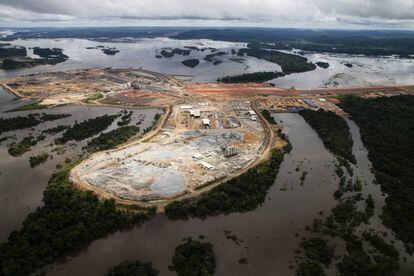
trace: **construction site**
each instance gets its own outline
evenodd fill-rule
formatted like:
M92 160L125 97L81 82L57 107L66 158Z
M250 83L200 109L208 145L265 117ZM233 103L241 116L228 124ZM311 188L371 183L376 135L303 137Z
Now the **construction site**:
M386 95L412 93L413 87L393 87L345 89L331 89L305 90L281 89L268 84L235 84L187 83L175 77L141 69L102 69L96 68L63 72L45 73L7 79L1 83L5 89L19 97L35 99L41 105L51 106L69 104L109 105L123 107L155 107L164 109L164 113L153 128L143 136L114 149L93 154L72 169L70 176L74 184L81 189L91 190L101 197L115 199L118 203L162 207L172 199L177 200L198 195L244 172L266 159L272 147L282 148L286 143L275 134L280 125L270 125L260 112L265 108L271 112L297 112L303 109L317 110L322 109L334 112L342 116L347 116L338 106L337 95L353 93L372 98L376 92Z
M50 72L30 75L7 79L0 83L6 90L21 98L30 98L39 102L39 104L48 106L70 104L98 103L109 104L121 104L123 99L131 98L139 105L151 104L151 99L157 99L159 104L163 98L167 102L171 102L180 92L182 88L182 84L173 77L141 69L122 69L100 68L93 68L91 69L84 69L61 72ZM129 97L122 97L126 95Z
M339 101L334 98L303 97L268 97L262 98L259 102L259 107L262 109L266 109L271 112L278 113L294 113L304 109L316 110L321 109L333 112L341 116L345 116L347 115L341 108L336 105Z
M166 120L164 125L155 136L147 140L112 151L99 153L86 160L76 167L72 172L73 179L94 187L101 189L106 193L124 200L147 201L174 198L181 195L191 193L246 168L260 158L265 148L265 135L262 125L258 122L256 113L252 110L250 101L239 101L219 102L207 101L199 102L195 100L174 106L170 116Z

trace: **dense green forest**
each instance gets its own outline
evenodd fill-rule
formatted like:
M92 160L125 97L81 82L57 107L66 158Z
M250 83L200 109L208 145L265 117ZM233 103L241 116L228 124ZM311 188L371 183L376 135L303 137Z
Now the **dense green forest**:
M270 71L272 72L258 72L242 74L243 75L228 76L221 78L220 77L217 81L219 82L228 83L258 83L268 81L273 79L284 75L283 73Z
M154 215L154 209L149 209L138 213L118 209L113 200L100 201L92 192L85 192L74 188L68 177L69 168L52 176L43 194L43 200L44 206L40 207L26 218L20 231L13 231L6 242L0 245L0 275L29 275L47 264L53 263L61 257L69 253L84 247L92 241L115 231L140 223Z
M375 170L376 179L381 186L383 192L388 194L382 217L384 224L389 227L396 233L398 238L403 240L411 253L414 252L414 202L414 188L413 184L414 172L414 96L407 96L382 97L374 99L363 99L358 97L352 96L345 97L341 99L341 107L352 116L352 119L356 122L360 129L362 139L369 152L369 157Z
M0 58L5 58L18 56L23 57L27 55L27 51L25 47L12 45L8 43L0 43Z
M54 65L63 61L65 60L57 59L52 59L36 58L36 59L28 57L23 57L19 58L7 58L3 59L1 66L1 69L7 70L16 69L29 68L34 67L40 65L49 65L47 64Z
M59 126L46 129L42 131L42 134L55 134L63 131L64 130L68 129L71 126L67 125L59 125Z
M187 238L184 243L176 247L174 255L172 261L173 265L169 268L176 272L178 276L213 276L216 266L216 262L212 244L205 242L198 241L191 238Z
M11 118L3 119L5 118L0 118L0 135L4 132L21 129L33 127L41 123L41 121L38 117L38 116L33 115L29 115L27 116L20 116Z
M333 112L329 111L320 110L316 111L308 110L301 110L299 113L305 120L317 133L323 142L326 148L336 155L347 160L352 163L356 163L355 157L352 153L353 142L348 125L344 119Z
M9 118L0 118L0 133L16 130L34 127L43 122L48 121L52 121L72 116L69 114L47 114L45 113L39 114L30 114L26 116L20 116Z
M362 139L369 151L368 155L373 165L376 179L381 185L382 190L388 194L382 216L383 223L396 233L396 237L403 240L409 253L413 253L413 225L411 217L414 213L413 200L414 196L411 183L413 178L413 150L414 132L412 127L414 123L414 96L400 96L365 99L354 96L346 96L341 99L341 106L349 113L359 126ZM341 192L339 203L332 210L328 217L314 219L313 226L310 230L314 235L320 235L320 240L310 242L312 238L304 238L301 244L304 251L301 262L297 268L297 275L312 275L318 271L317 275L324 275L324 265L328 264L328 253L326 245L321 239L331 236L328 240L334 245L345 244L345 251L335 258L338 275L394 275L399 269L400 254L393 244L385 242L380 232L368 229L360 233L360 225L364 224L368 225L371 218L374 214L375 202L371 194L364 198L361 192L363 187L359 178L353 181L343 176L339 184ZM339 197L336 191L333 197Z
M34 47L33 49L33 53L43 58L50 59L61 59L63 60L68 59L68 55L67 57L64 53L63 55L63 50L59 48L52 48L54 49L46 48Z
M352 54L377 55L398 55L405 57L414 54L414 33L409 31L360 30L315 30L280 28L228 28L224 29L204 29L188 30L177 33L173 38L182 39L207 39L236 42L247 42L257 44L255 48L270 48L284 50L300 49L304 51L326 52Z
M145 263L138 261L125 261L120 264L110 269L106 275L107 276L158 276L159 272L153 268L151 263L149 262L145 262Z
M218 186L196 198L192 198L179 201L174 201L165 207L165 213L169 219L187 219L190 217L196 217L203 218L221 213L244 212L252 211L265 202L268 189L273 185L280 165L283 159L283 153L273 148L269 159L244 173Z
M80 141L84 139L88 138L97 134L108 128L117 117L117 115L105 115L91 119L86 120L80 123L76 122L73 126L66 130L61 138L56 139L56 143L60 144L64 144L71 140Z
M1 65L2 69L8 70L9 69L15 69L33 67L38 65L51 64L55 64L66 61L68 58L68 56L64 55L61 49L53 48L55 49L34 47L32 52L42 58L34 58L28 57L26 52L26 48L22 47L14 47L6 48L0 47L0 58L4 58Z
M93 152L105 150L113 148L125 142L139 132L139 127L133 126L124 126L111 131L107 133L102 133L97 137L88 142L86 148L88 151Z
M265 60L277 64L282 68L282 72L286 75L294 73L299 73L309 71L316 69L316 65L310 62L308 62L307 58L297 55L293 54L289 54L277 51L272 51L260 49L240 49L236 55L242 56L246 54L250 56Z

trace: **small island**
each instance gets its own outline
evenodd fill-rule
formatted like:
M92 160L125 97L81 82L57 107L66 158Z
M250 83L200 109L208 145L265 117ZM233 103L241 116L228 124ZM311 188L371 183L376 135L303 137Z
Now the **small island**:
M193 275L206 276L213 275L216 267L216 262L212 244L206 242L204 243L200 241L194 240L191 238L186 238L184 243L176 247L175 253L172 260L173 265L169 269L176 272L178 276L186 276Z
M0 47L0 57L3 57L1 68L5 70L14 69L29 68L34 67L40 65L54 65L65 61L69 58L67 55L63 54L63 50L58 48L52 48L54 49L47 48L33 47L33 53L41 58L32 58L27 56L27 52L25 47L15 46L6 46L6 49L10 49L8 51L4 51L4 47Z
M117 48L113 47L105 47L107 48L102 48L101 51L106 55L114 55L120 52L119 51Z
M316 62L315 64L319 67L324 68L322 69L327 69L330 65L329 63L325 62Z
M156 57L158 58L162 57L167 58L171 58L175 55L177 54L178 55L186 56L190 55L191 51L191 49L185 49L175 48L173 49L169 48L165 48L161 50L160 54L157 54Z
M181 63L184 65L188 67L193 68L197 66L200 62L198 59L187 59L189 60L185 60Z
M272 72L260 72L248 73L240 75L232 76L228 76L221 78L220 77L217 81L219 82L228 83L259 83L271 80L280 77L284 76L284 74L276 71L274 72L270 71Z

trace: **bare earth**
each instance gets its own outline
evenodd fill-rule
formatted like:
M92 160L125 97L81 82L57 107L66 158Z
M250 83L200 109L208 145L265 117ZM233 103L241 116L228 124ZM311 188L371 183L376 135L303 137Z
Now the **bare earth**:
M261 115L261 110L266 109L276 112L294 112L302 108L330 110L344 116L346 115L337 105L336 95L351 93L368 97L385 96L414 92L414 86L399 86L338 89L294 90L281 89L265 84L192 84L184 83L174 77L139 69L94 69L41 74L21 77L6 80L1 83L5 89L21 97L36 99L41 104L50 106L65 104L80 104L111 105L133 107L163 107L164 113L156 126L140 140L130 141L117 149L95 153L71 170L71 179L79 188L91 190L104 198L114 198L118 203L146 206L156 206L160 209L173 199L178 200L198 195L243 172L266 159L271 147L284 147L284 142L275 135L275 126L271 126Z

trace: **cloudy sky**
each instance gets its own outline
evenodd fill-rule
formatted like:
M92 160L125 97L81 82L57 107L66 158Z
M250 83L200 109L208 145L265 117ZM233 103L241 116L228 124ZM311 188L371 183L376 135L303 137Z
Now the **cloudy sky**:
M356 27L365 28L370 27L383 28L414 28L414 0L207 0L65 0L0 0L0 26L32 26L109 25L199 25L248 26L275 26L318 27Z

